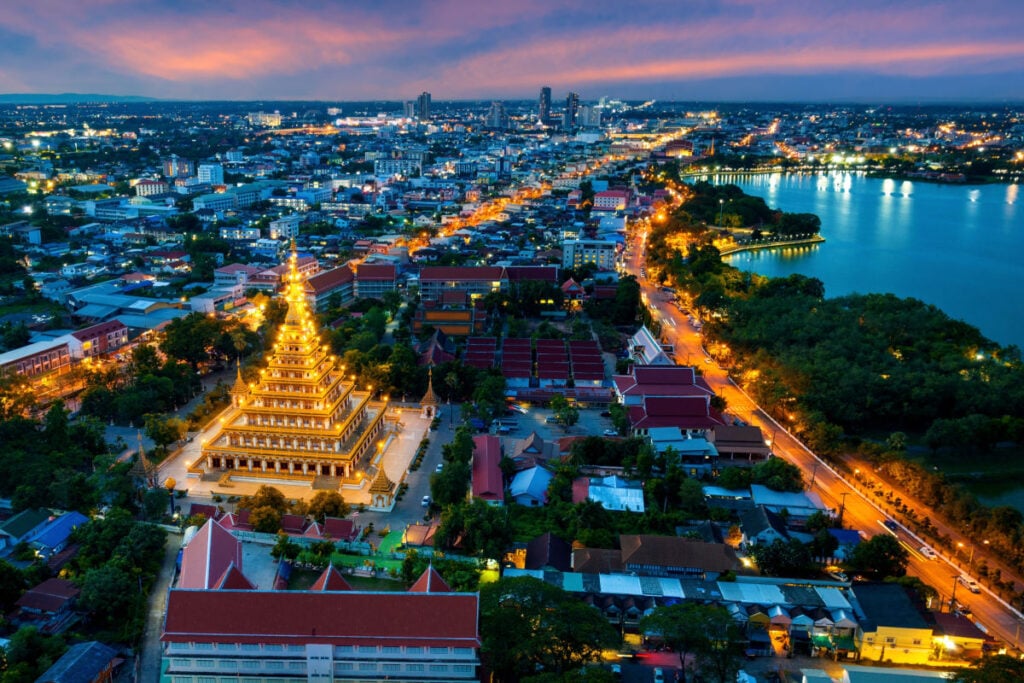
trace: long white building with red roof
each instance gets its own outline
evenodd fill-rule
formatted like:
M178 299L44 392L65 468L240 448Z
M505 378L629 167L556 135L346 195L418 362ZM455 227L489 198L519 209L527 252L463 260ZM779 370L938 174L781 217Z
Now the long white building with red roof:
M432 682L477 680L480 640L478 626L479 594L453 592L433 568L428 568L406 593L355 591L334 566L328 567L308 591L257 590L242 572L241 544L231 533L211 519L184 549L179 583L169 592L163 634L163 680L173 683L301 683L344 681L399 681Z

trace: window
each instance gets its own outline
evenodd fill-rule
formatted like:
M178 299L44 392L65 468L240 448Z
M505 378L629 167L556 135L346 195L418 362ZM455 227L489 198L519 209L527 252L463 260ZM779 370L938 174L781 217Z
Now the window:
M381 646L381 653L386 654L400 654L401 648L397 646Z
M442 664L432 664L428 667L430 672L448 672L448 665Z
M424 671L424 665L419 663L410 663L406 665L406 670L409 672L420 672Z
M171 661L171 667L191 667L192 659L174 658Z
M912 643L915 645L921 645L921 639L913 639Z
M376 662L359 662L359 671L376 671L377 667Z
M430 647L430 654L436 654L445 655L449 654L449 648L445 647Z
M470 665L460 664L452 666L453 672L460 673L473 673L474 667Z
M895 637L886 637L885 639L885 643L890 645L895 644L896 640Z
M401 670L401 665L397 663L383 663L381 667L383 672L397 672Z

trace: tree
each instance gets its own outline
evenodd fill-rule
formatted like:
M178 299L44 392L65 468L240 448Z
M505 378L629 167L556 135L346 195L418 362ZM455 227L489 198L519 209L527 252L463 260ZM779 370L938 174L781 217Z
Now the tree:
M577 408L569 403L567 399L560 394L556 394L551 399L550 406L554 412L554 415L558 422L567 428L575 425L579 418L579 412Z
M749 551L764 574L774 576L809 576L816 573L816 567L809 547L797 539L790 539L786 541L777 538L769 544L765 543L755 544Z
M271 550L271 556L279 560L285 559L290 560L296 559L303 548L297 543L293 542L287 534L279 531L277 534L277 540L274 546Z
M236 506L239 509L245 509L252 510L258 507L269 507L276 510L282 514L288 511L289 505L283 493L279 490L273 487L265 485L261 485L252 496L245 496L240 499Z
M156 444L159 449L166 452L167 446L184 438L187 433L188 427L186 422L176 417L169 417L153 413L145 415L145 427L146 433Z
M742 639L739 625L734 621L728 611L718 606L686 602L656 608L652 613L641 620L640 629L645 635L661 639L678 653L684 681L686 677L688 655L694 655L696 666L702 677L724 682L735 680L742 651Z
M863 541L855 546L846 564L851 570L879 579L887 577L901 577L905 575L909 559L909 554L896 537L888 533L874 535L870 540Z
M6 613L20 597L27 586L25 578L21 570L5 561L0 560L0 613Z
M350 507L339 492L333 491L318 491L309 502L307 512L311 516L316 520L322 523L326 517L344 518L350 513Z
M952 677L952 683L1007 683L1024 681L1024 660L1008 655L992 655L977 661L973 667L961 669Z
M255 531L265 533L277 533L280 529L282 512L278 509L268 505L260 505L250 509L249 522Z
M141 584L131 573L118 564L111 563L88 571L82 582L79 604L84 609L92 614L94 619L106 626L110 626L121 623L130 619L135 602L141 598Z
M541 671L558 674L572 670L598 658L601 650L618 646L620 639L616 631L599 612L559 588L530 577L500 579L481 588L480 602L482 654L499 681L515 681Z
M778 457L773 457L754 466L751 471L751 477L752 483L763 485L773 490L787 492L798 492L803 490L803 479L801 470L796 466Z

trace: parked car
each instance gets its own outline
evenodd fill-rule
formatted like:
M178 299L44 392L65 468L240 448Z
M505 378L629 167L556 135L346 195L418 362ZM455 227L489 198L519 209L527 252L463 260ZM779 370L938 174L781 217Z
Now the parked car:
M435 468L435 472L440 473L443 471L444 467L443 463L439 463Z
M429 507L431 503L431 498L429 495L425 495L422 499L421 504L424 507Z
M654 683L665 683L666 680L664 670L661 668L655 668L653 674L653 679Z
M616 430L612 429L606 429L602 432L604 436L609 437L618 436L618 432Z
M938 555L933 549L926 545L920 548L919 551L924 557L930 560L937 559Z

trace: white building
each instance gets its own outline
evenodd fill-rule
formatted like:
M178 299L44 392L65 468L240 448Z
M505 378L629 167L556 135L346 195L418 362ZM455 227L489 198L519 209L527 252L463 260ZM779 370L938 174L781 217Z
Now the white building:
M587 263L596 265L598 270L615 270L616 243L612 241L600 240L584 240L567 241L563 243L563 268L577 268Z

